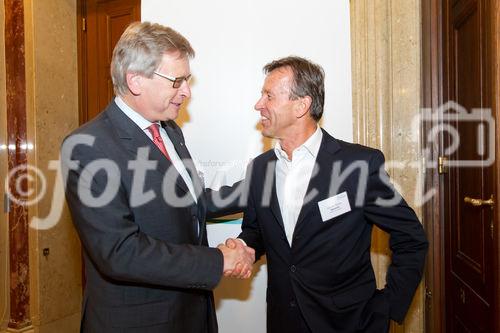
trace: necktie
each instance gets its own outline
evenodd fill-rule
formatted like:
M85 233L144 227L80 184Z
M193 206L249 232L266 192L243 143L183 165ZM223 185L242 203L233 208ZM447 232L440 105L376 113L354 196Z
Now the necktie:
M155 123L148 127L148 129L153 137L153 141L155 144L166 157L170 160L170 157L167 151L163 141L159 132L159 124Z

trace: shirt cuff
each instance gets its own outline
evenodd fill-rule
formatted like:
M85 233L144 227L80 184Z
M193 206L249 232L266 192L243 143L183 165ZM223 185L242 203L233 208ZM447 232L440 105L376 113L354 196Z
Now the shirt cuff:
M241 242L244 246L248 246L244 240L240 238L236 238L236 240L242 241Z

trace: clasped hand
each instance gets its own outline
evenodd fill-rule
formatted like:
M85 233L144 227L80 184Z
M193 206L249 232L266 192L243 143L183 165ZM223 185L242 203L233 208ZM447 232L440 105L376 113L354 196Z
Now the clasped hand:
M255 250L245 245L242 241L237 239L228 238L224 244L219 244L218 248L223 253L224 259L224 266L223 270L224 276L242 279L251 277L253 264L255 260Z

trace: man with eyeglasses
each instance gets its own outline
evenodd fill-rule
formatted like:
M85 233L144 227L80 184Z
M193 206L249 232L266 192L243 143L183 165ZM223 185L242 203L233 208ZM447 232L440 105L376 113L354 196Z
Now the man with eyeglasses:
M208 248L205 218L242 211L236 199L219 208L213 203L210 191L205 189L184 142L183 134L174 121L178 116L183 102L191 96L189 81L191 75L189 61L195 54L187 40L171 28L145 22L131 24L122 35L113 52L111 72L116 98L96 118L78 129L65 139L62 149L62 161L66 176L66 196L73 220L80 237L84 251L86 282L83 304L81 332L217 332L217 326L212 290L224 275L248 279L254 259L254 251L242 245L231 249L223 245L216 248ZM222 187L220 196L225 197L233 192L232 188Z

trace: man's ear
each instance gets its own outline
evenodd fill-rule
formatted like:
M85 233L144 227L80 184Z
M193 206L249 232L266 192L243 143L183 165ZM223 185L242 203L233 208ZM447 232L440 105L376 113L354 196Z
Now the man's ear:
M136 73L127 73L126 76L127 85L131 93L136 96L141 94L142 93L142 89L143 77L140 75Z
M306 96L301 98L296 102L298 102L296 105L296 116L297 118L301 118L308 113L311 107L312 102L312 98L310 96Z

